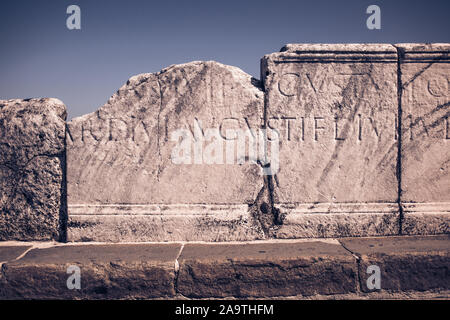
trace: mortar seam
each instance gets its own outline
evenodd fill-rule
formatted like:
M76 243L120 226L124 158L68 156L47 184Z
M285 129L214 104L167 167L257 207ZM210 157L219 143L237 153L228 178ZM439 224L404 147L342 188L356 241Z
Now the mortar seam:
M275 175L270 174L266 176L263 180L264 187L268 193L268 203L272 217L272 228L276 225L282 225L282 220L279 211L275 206L275 203L274 196L275 198L274 183L273 179L277 180ZM262 129L268 129L268 121L267 117L268 109L268 98L267 94L266 85L267 75L263 74L262 60L261 59L260 68L260 72L262 87L264 95L263 121ZM268 237L269 238L275 238L274 233L270 234L270 228L266 231L264 230ZM271 165L269 162L269 169Z
M402 78L401 65L404 53L402 49L394 45L397 51L397 112L398 116L397 125L397 161L396 165L397 189L397 202L399 213L398 230L398 234L401 235L403 234L403 225L404 215L402 203L402 124L403 111L402 108L402 97L403 91Z
M62 174L60 202L59 214L58 225L58 230L59 234L58 237L59 242L67 242L68 224L69 217L68 214L68 196L67 192L68 188L67 183L67 139L68 125L66 121L65 125L64 140L64 149L59 157L61 164Z
M162 160L160 139L161 131L160 133L161 128L160 119L163 107L163 92L161 84L161 80L160 78L161 72L156 75L156 76L159 89L160 99L160 104L157 119L157 136L158 156L158 166L157 179L159 182L159 178L161 173L161 166Z

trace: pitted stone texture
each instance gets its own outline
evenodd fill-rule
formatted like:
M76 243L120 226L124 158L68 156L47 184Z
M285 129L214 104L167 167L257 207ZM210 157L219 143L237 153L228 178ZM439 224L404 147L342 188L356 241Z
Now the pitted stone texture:
M262 297L348 293L356 291L356 266L353 256L338 244L315 241L307 242L277 243L227 244L186 244L178 261L180 266L177 286L179 293L187 297L195 298L202 297Z
M402 234L407 235L422 235L445 234L450 233L450 202L438 202L434 203L428 202L430 203L406 203L402 204L403 209L402 226Z
M372 265L378 266L380 269L381 290L403 292L411 290L418 291L423 291L435 289L446 290L450 289L450 238L446 234L441 236L413 237L396 237L357 239L357 238L341 240L342 245L359 257L360 288L364 292L375 291L367 287L367 280L373 273L367 273L367 268Z
M399 235L399 225L398 204L390 204L371 203L367 204L324 204L302 205L278 205L277 207L283 213L282 224L272 231L275 238L321 238L344 237L354 237L384 235Z
M64 178L65 152L65 130L66 108L62 102L56 99L48 98L41 99L11 100L0 100L0 187L1 191L0 206L0 240L49 240L64 237L64 219L66 215Z
M400 64L402 91L401 107L402 111L402 192L401 199L406 209L413 207L416 213L440 213L446 223L447 233L450 220L450 131L450 44L397 44L401 55ZM408 230L408 234L419 234L423 231L422 227L413 228L414 216L410 215ZM437 233L443 228L435 224L436 228L429 227L431 233Z
M209 164L205 156L195 163L194 149L191 145L191 164L174 164L172 154L179 141L173 141L172 135L181 128L191 135L199 133L201 128L205 135L207 129L220 130L226 137L226 129L261 129L263 113L263 93L257 81L237 68L212 62L196 62L172 66L154 74L143 74L133 77L96 112L74 119L68 123L68 188L69 216L73 205L107 205L111 204L144 205L228 204L232 205L253 204L263 185L260 167L247 161L239 165L235 156L232 162L226 165L225 140L221 138L224 148L222 164ZM240 233L252 235L252 231L244 228ZM134 209L130 206L129 219L133 219ZM94 212L87 210L82 215L90 216ZM208 142L204 142L203 151L207 152ZM115 216L122 212L111 212ZM177 215L183 215L182 209ZM157 218L166 219L157 214Z
M2 268L3 277L0 293L2 299L131 299L137 299L174 296L175 292L174 286L175 272L175 260L181 248L181 244L139 244L133 245L117 244L115 245L97 245L61 246L45 249L34 249L28 252L22 259L4 264ZM68 278L75 273L67 271L70 266L76 266L80 268L81 289L68 289L67 284Z
M312 203L375 202L395 202L397 198L396 166L397 162L396 118L397 112L397 50L391 45L365 45L361 44L335 45L300 45L292 44L284 47L282 52L265 55L262 60L262 74L266 93L267 125L280 130L282 143L280 149L280 170L277 176L276 196L279 203Z

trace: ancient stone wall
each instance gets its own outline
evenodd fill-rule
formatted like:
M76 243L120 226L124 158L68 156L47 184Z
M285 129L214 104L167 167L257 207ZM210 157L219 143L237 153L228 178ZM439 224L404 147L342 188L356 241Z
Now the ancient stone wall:
M449 233L450 209L449 56L450 44L398 44L288 44L279 52L266 55L261 59L261 82L237 68L214 62L193 62L169 67L157 73L135 75L96 112L71 120L65 131L62 111L34 112L34 105L53 105L54 100L9 101L1 103L2 154L0 159L3 188L0 231L3 238L36 238L64 234L66 199L68 203L68 240L73 241L146 241L194 240L217 241L293 238L434 234ZM34 189L41 184L46 191L30 193L25 188L32 170ZM33 140L28 141L24 117L33 124ZM67 147L67 198L65 194L65 157ZM49 152L44 146L54 146Z

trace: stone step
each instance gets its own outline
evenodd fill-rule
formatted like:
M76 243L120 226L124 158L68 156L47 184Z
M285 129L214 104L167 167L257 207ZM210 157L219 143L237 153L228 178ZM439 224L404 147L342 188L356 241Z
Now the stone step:
M336 299L347 298L398 298L413 297L450 299L450 237L446 235L436 236L416 236L361 238L290 240L215 243L201 242L142 243L108 243L73 243L65 244L54 242L0 242L0 299L143 299L274 298Z

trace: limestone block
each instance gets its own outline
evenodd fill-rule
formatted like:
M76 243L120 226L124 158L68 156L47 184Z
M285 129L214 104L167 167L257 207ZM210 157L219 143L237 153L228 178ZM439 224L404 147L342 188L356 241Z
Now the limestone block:
M0 240L42 240L65 239L66 205L65 176L65 130L66 108L62 102L56 99L44 98L43 99L9 100L0 100L0 220Z
M251 239L261 236L261 228L255 222L249 208L254 203L263 186L260 165L253 161L250 153L240 154L236 137L229 131L240 129L247 132L261 128L263 120L263 93L257 81L237 68L214 62L194 62L172 66L157 73L134 76L110 98L108 102L96 112L74 119L68 123L67 141L68 169L69 234L72 240L110 240L112 236L115 241L131 240L206 240L223 239Z
M60 245L54 247L30 250L23 258L4 264L1 271L4 279L0 279L0 299L146 299L158 297L170 297L175 295L175 260L181 249L181 244L115 244L113 245ZM79 289L69 288L68 283L74 285L76 272L79 276Z
M267 127L278 129L281 137L278 174L274 178L274 201L285 217L285 222L276 233L281 237L341 236L344 229L346 235L369 235L394 234L398 232L398 208L395 204L398 198L397 162L398 148L398 127L397 53L396 48L390 45L354 44L327 45L323 44L288 44L280 52L264 56L262 60L262 76L264 80Z
M401 163L402 169L401 185L402 189L401 197L404 215L403 230L404 234L428 234L449 232L450 210L450 129L449 121L450 111L450 44L399 44L401 81L402 85L401 105L402 115L402 134L401 145L402 159Z

